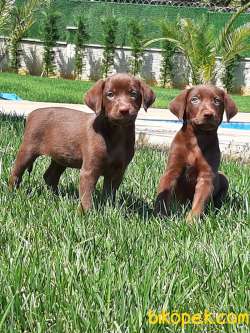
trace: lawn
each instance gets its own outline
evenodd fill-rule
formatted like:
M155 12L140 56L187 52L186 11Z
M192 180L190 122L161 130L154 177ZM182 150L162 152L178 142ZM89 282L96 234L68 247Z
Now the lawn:
M23 99L26 99L34 101L53 102L68 103L83 103L83 96L88 89L93 85L93 82L85 81L75 81L60 79L44 78L32 76L21 76L16 74L4 73L0 73L0 92L6 92L15 93ZM156 92L157 98L153 106L157 108L166 108L171 100L181 91L177 89L167 89L156 87L152 88ZM234 95L232 96L241 112L250 112L250 96L244 96Z
M38 159L30 178L25 174L21 188L12 194L7 187L8 175L23 134L23 120L1 116L0 121L0 220L1 224L0 235L1 260L0 265L0 332L10 333L15 332L94 332L184 332L179 326L148 325L146 313L150 309L193 313L207 310L211 312L233 312L237 313L249 311L250 298L249 291L250 278L249 269L250 248L249 215L249 192L250 166L239 161L224 160L221 167L230 180L230 198L216 215L211 206L203 221L192 228L185 224L183 210L179 209L170 218L161 219L153 215L152 209L160 174L164 171L166 153L146 148L137 150L133 161L128 168L125 178L118 192L116 205L99 204L101 183L98 184L94 200L96 208L86 215L79 215L77 194L79 171L68 170L62 178L60 195L56 196L46 189L43 183L42 176L48 163L48 159ZM185 332L228 332L247 333L250 329L245 325L197 326L185 327ZM84 84L72 81L72 86L79 87Z

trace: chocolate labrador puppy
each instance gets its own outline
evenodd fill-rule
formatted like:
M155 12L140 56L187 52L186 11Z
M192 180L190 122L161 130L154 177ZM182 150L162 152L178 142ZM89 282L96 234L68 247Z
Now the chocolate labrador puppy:
M222 173L218 171L220 163L220 152L217 131L218 127L222 121L225 109L228 122L237 112L237 107L228 94L221 89L211 85L200 85L185 90L170 103L170 111L183 121L183 125L180 131L176 135L171 145L167 168L164 175L161 178L158 190L158 195L155 206L156 212L165 214L169 213L171 196L174 193L177 199L181 202L192 201L192 208L187 217L187 222L192 222L203 213L204 205L212 198L216 207L220 207L225 196L228 190L228 180Z
M104 80L100 80L86 93L85 102L97 115L90 114L66 108L45 108L35 110L28 116L25 129L24 137L11 173L9 182L10 188L19 186L25 169L32 170L32 166L36 158L41 155L51 156L51 163L44 175L44 180L53 190L57 191L59 179L64 170L68 167L80 169L80 183L79 192L82 208L85 212L92 207L92 194L99 177L104 175L104 186L103 190L105 195L115 194L122 180L125 171L134 154L135 136L135 121L142 103L145 110L155 101L155 94L144 82L132 76L125 74L116 74Z

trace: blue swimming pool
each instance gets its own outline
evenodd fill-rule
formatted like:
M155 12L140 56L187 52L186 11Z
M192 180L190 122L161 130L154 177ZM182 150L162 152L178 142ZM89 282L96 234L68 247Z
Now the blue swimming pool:
M220 128L231 129L241 130L245 130L250 131L250 122L222 122L220 126ZM182 122L178 120L171 120L153 119L142 119L144 120L153 121L161 123L170 124L170 123L181 124Z
M242 130L250 130L250 122L221 122L223 123L219 126L222 128L226 128Z

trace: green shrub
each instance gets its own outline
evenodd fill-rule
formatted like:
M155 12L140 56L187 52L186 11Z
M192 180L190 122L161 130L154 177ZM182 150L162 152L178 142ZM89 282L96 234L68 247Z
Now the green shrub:
M84 68L85 68L85 55L86 57L85 50L85 44L89 39L89 35L87 31L87 27L85 23L85 18L80 16L77 20L77 29L75 39L75 73L76 79L80 79Z
M224 87L226 88L228 92L232 92L233 88L234 79L235 75L234 76L236 67L240 64L239 63L241 58L239 55L236 55L235 57L225 68L222 79Z
M104 49L102 61L102 73L104 77L107 77L109 71L113 65L114 64L114 60L116 43L116 35L118 26L118 22L117 18L113 15L105 17L101 19L101 21L103 29L103 37Z
M56 41L58 40L59 36L58 25L57 27L58 22L59 14L50 9L45 13L44 14L44 26L43 35L44 43L43 64L44 68L43 73L43 75L48 76L54 72L55 64L54 65L54 60L55 56L53 48L54 47L56 46Z
M143 55L144 51L143 44L144 35L143 30L143 24L139 21L135 19L131 19L129 23L129 41L131 48L131 58L130 60L131 68L130 70L133 75L136 75L140 73L140 70L143 63Z
M172 81L172 77L173 73L172 74L173 66L173 56L175 52L175 48L176 49L174 45L168 41L164 41L163 43L162 41L162 58L160 72L161 86L164 87L169 83L173 82Z

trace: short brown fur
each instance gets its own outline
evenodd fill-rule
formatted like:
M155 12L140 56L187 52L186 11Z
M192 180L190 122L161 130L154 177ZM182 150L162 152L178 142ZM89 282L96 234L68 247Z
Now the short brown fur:
M44 175L44 181L56 192L58 188L58 183L61 175L67 167L80 169L80 182L79 193L82 207L85 212L92 207L92 194L99 177L104 175L104 184L103 191L105 195L114 195L121 182L125 171L134 154L135 134L135 120L142 103L146 110L155 101L155 96L152 90L143 82L128 74L116 74L105 80L100 80L86 93L85 102L90 108L95 111L96 115L65 108L45 108L35 110L28 116L23 140L11 173L9 182L10 188L19 186L25 169L32 170L32 166L36 158L41 155L51 156L51 163Z
M217 131L219 124L222 122L224 109L225 110L228 122L237 112L237 108L235 104L228 94L221 89L211 85L200 85L185 90L170 103L170 109L178 118L183 120L183 125L180 131L176 135L171 145L167 168L160 180L155 208L157 213L165 214L169 214L172 194L175 194L177 200L184 203L188 200L192 200L192 208L187 217L187 221L192 222L203 213L205 204L211 199L213 199L215 206L219 208L228 191L228 180L222 173L218 171L220 163L220 152Z

